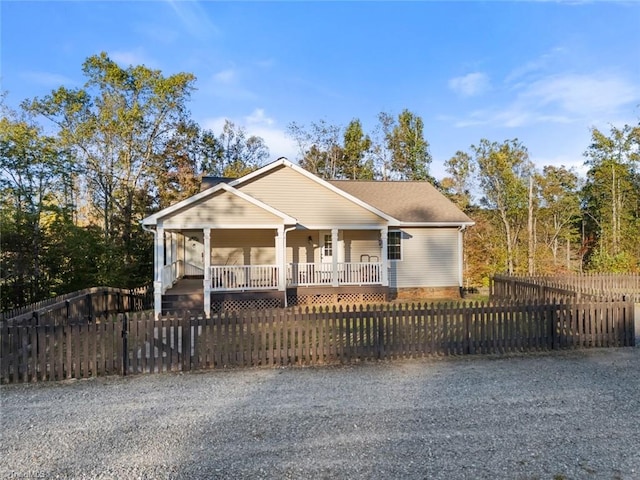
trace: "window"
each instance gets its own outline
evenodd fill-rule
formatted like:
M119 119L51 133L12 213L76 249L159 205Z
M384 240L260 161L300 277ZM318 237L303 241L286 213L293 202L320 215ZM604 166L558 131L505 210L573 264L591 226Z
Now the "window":
M330 234L325 234L324 237L324 249L323 256L328 257L332 256L332 252L333 248L332 243L332 235Z
M387 251L389 260L402 260L401 243L401 231L388 231Z

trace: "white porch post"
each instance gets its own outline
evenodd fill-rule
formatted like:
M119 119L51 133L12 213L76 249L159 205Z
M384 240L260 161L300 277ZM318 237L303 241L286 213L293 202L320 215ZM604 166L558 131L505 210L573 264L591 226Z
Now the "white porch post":
M380 229L380 233L381 243L380 241L381 249L382 268L381 275L381 280L382 286L389 286L388 275L388 269L389 265L388 256L388 227L384 227Z
M211 237L211 230L207 228L203 229L204 247L204 278L203 282L204 304L203 306L206 318L210 318L211 302Z
M463 289L463 280L464 258L463 251L464 227L461 227L458 231L458 267L459 287Z
M339 287L338 266L338 229L334 227L331 231L332 243L332 287Z
M162 272L164 264L164 228L158 223L155 234L154 259L154 314L156 318L162 314L162 295L164 291L162 279Z
M275 238L275 242L276 264L278 267L278 290L283 292L286 288L286 251L284 230L284 226L279 226Z

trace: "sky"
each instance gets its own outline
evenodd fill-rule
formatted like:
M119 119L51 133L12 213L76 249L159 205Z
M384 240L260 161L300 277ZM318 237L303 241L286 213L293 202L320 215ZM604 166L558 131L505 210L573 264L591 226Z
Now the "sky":
M344 127L353 119L359 119L367 133L373 134L380 111L396 115L406 108L422 118L432 157L431 174L439 179L446 175L443 162L484 138L497 142L517 138L526 146L536 166L563 165L584 173L584 158L593 126L602 130L640 122L640 1L444 1L378 2L155 1L0 1L1 34L0 81L8 106L17 107L22 100L46 95L58 87L81 88L85 81L81 67L87 57L104 52L124 67L143 64L168 76L182 71L194 74L197 79L189 107L193 120L219 134L226 118L265 140L273 161L282 155L294 161L298 150L285 131L292 121L307 127L321 120Z

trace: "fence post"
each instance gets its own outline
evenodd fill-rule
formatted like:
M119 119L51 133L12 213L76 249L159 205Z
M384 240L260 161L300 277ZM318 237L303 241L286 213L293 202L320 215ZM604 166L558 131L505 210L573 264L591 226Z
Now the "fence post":
M373 320L378 324L376 329L377 333L377 359L383 358L384 351L385 347L384 342L384 324L382 310L382 306L379 307L374 305L373 310Z
M547 307L550 311L551 330L552 336L551 335L552 342L551 346L553 350L559 349L560 346L559 335L557 324L556 306L551 303L547 303Z
M88 319L91 319L93 315L93 311L92 298L91 294L87 294L85 298L87 310L87 313Z
M36 352L35 350L36 355L39 355L40 351L39 344L39 339L38 330L40 330L35 327L39 327L39 315L38 311L33 311L32 316L32 329L35 329L36 333L35 340L36 338ZM36 365L38 361L34 360L34 365ZM35 356L34 359L36 358Z
M465 332L465 338L464 353L469 354L475 354L474 342L471 336L471 319L470 306L468 309L466 303L463 303L464 318Z
M636 346L640 340L640 302L634 303L633 296L630 296L629 299L630 333L630 346Z
M124 315L123 313L122 334L121 332L122 338L122 375L126 377L128 370L128 318L126 312Z
M182 325L182 371L189 371L191 368L191 318L189 314L185 312L182 315L181 321ZM225 341L229 341L226 338Z

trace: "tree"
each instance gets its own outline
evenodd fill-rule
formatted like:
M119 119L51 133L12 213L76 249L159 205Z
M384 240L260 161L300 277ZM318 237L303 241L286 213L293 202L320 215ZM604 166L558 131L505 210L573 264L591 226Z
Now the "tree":
M471 156L467 152L457 151L455 155L445 162L445 169L450 176L441 180L440 185L448 197L463 211L467 211L471 204L472 175L475 170L475 165Z
M332 125L321 119L318 123L312 122L309 129L294 122L288 125L287 130L288 135L297 143L299 151L298 162L303 168L324 179L337 179L341 168L341 162L344 156L343 149L340 144L341 127Z
M585 163L590 167L583 191L583 209L585 216L585 235L593 240L587 255L590 269L606 271L629 271L637 268L640 251L637 240L640 230L640 126L626 125L622 128L612 127L609 137L597 129L592 129L592 141L584 155L588 158Z
M47 265L43 263L43 255L49 243L43 228L49 216L64 215L68 199L65 194L70 188L72 173L67 153L58 144L55 138L43 134L41 129L25 116L21 117L5 109L0 122L0 187L1 197L0 236L1 304L3 309L10 308L32 302L50 293L47 270Z
M536 182L539 186L540 203L538 215L538 234L551 254L554 269L560 264L559 257L559 249L561 241L567 244L567 257L566 269L570 270L570 245L580 236L576 227L581 217L579 190L579 179L576 172L563 166L558 167L552 166L544 166L541 175L537 176Z
M214 175L222 175L223 171L218 168L218 160L223 157L222 148L215 136L211 131L201 129L195 122L188 121L179 123L153 163L151 180L152 185L164 185L157 192L156 199L149 199L157 209L165 208L198 192L200 188L203 173L208 172Z
M344 134L343 157L340 167L340 177L354 180L361 179L372 180L374 175L373 162L369 160L365 156L369 151L371 147L371 140L369 136L364 134L360 120L354 119L349 124L345 130Z
M123 285L138 284L151 273L136 266L136 252L149 251L150 238L140 230L139 221L147 213L149 189L156 193L162 189L163 185L148 185L155 163L179 124L184 123L188 115L186 103L193 88L194 76L185 72L165 77L159 71L140 66L122 68L105 53L89 57L83 64L83 71L88 80L84 88L72 90L62 87L43 98L24 103L23 107L52 121L59 128L59 137L63 146L71 151L86 179L85 189L91 201L91 211L100 217L106 247L105 252L111 263L105 282Z
M506 266L508 273L512 274L515 270L515 251L520 231L523 225L524 214L527 210L528 202L528 181L533 172L533 166L529 159L527 149L516 139L505 141L501 144L482 139L478 146L472 145L475 161L478 167L478 178L480 187L484 195L480 203L496 212L503 230L504 246L506 250Z
M389 146L389 140L392 135L393 129L395 126L395 119L391 114L381 111L378 115L378 123L374 132L374 138L371 150L374 163L374 167L377 171L380 178L385 181L388 180L392 172L392 152Z
M387 138L388 147L392 154L391 169L398 174L401 179L406 180L428 180L433 181L429 174L429 166L432 160L429 151L429 143L424 139L423 132L423 119L406 109L399 114L397 123L393 128Z
M269 156L269 152L268 148L261 137L255 136L247 136L246 130L241 127L237 126L232 122L226 119L223 130L217 140L219 146L218 155L218 165L214 170L222 176L236 178L247 174L260 167Z

